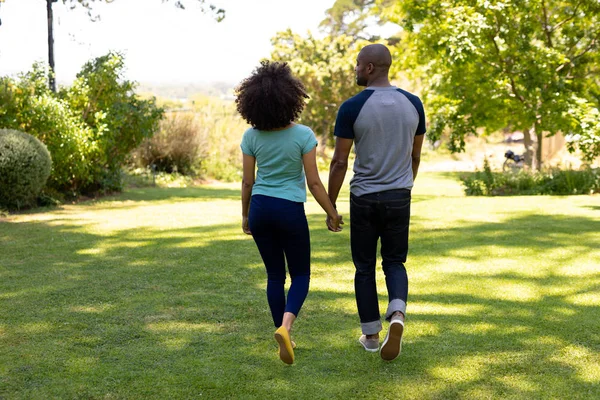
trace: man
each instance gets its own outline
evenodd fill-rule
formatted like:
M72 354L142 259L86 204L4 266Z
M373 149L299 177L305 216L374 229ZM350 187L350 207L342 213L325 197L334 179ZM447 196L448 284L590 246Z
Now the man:
M411 191L418 170L422 145L426 129L423 105L418 97L390 84L388 75L392 60L389 50L381 43L365 46L359 53L355 70L357 85L367 87L362 92L344 102L338 112L334 133L336 137L335 149L330 168L328 193L334 205L346 173L350 150L355 142L354 176L350 184L351 253L355 267L355 292L362 333L359 341L368 352L379 352L383 360L393 360L400 354L408 290L408 279L404 265L407 257ZM389 302L385 317L390 324L387 334L379 351L379 333L382 329L379 310L376 283L376 252L379 238L381 242L382 265L386 280Z

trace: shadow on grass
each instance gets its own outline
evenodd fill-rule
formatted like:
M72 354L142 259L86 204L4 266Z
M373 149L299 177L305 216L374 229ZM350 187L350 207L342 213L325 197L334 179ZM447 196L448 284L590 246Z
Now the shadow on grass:
M586 360L596 360L600 347L600 312L597 305L574 301L600 291L600 273L583 277L558 275L546 271L536 276L508 272L446 273L438 277L445 292L411 295L404 354L396 363L384 363L375 355L365 353L356 343L359 332L354 300L348 238L349 223L342 234L327 233L321 215L309 215L313 254L313 288L297 324L298 362L290 369L278 362L271 337L273 328L264 293L265 271L252 239L241 235L237 223L163 230L151 228L122 230L107 236L91 233L72 220L61 226L44 222L7 223L0 226L1 263L0 268L0 397L177 398L195 397L224 398L244 397L253 398L376 398L384 391L389 398L550 397L564 393L580 399L598 393L597 376L585 373ZM463 248L481 249L474 260L489 258L484 248L492 243L509 249L536 248L540 253L557 247L576 248L578 252L598 248L598 222L582 218L530 215L495 223L461 224L452 229L411 232L411 258L431 254L444 258ZM542 292L551 287L555 292L517 301L499 298L495 292L487 296L465 294L461 288L478 285L481 281L501 289L506 282L526 285ZM168 194L141 192L119 197L119 201L158 201L182 198L238 196L237 191L203 191L185 189ZM347 282L340 290L326 289L338 279ZM28 252L15 245L27 243ZM580 354L576 357L563 357L568 352Z

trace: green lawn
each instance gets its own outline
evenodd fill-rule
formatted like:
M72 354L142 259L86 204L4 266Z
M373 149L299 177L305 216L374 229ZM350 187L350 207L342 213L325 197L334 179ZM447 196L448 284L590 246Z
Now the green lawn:
M49 211L14 215L0 222L0 399L186 399L190 398L307 399L585 399L600 398L600 196L465 198L455 174L427 173L419 175L413 198L411 245L407 266L410 282L407 322L402 355L392 363L383 362L377 354L364 352L357 341L360 332L353 292L353 271L349 251L349 227L340 234L327 232L322 212L312 198L307 205L313 245L313 274L309 296L295 327L296 363L289 367L278 360L265 293L265 272L253 240L241 232L238 184L186 188L137 188L117 196ZM382 272L378 276L382 312L387 302ZM347 188L337 206L347 216Z

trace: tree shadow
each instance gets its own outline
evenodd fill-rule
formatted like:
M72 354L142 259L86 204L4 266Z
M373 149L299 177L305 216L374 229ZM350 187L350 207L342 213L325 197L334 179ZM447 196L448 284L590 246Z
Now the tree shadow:
M265 299L265 271L252 239L242 234L237 223L165 229L148 227L119 230L106 235L84 227L85 222L57 217L53 221L9 222L0 226L0 244L3 256L0 266L0 366L0 395L27 397L42 393L61 393L62 397L104 398L109 391L116 397L195 397L200 393L211 398L248 398L295 397L372 398L385 390L393 398L547 397L568 392L575 398L598 395L597 376L584 370L588 365L597 366L600 347L600 309L590 300L600 289L600 273L572 277L541 268L538 274L508 270L439 272L439 289L426 293L418 288L411 293L403 355L396 363L384 363L375 355L364 352L356 342L360 331L355 308L349 242L349 221L341 234L327 232L322 214L310 214L313 273L313 286L297 324L298 363L289 369L277 360L272 333L274 329ZM579 217L520 215L496 223L458 223L451 229L427 229L427 218L415 217L417 227L412 229L409 266L432 255L478 262L490 257L488 245L501 246L507 258L519 263L519 249L535 249L541 253L562 247L561 263L573 262L580 253L598 251L598 221ZM182 190L173 194L142 193L119 197L119 201L165 201L175 199L221 199L219 191ZM468 292L484 284L500 291L509 284L533 288L534 294L517 299L495 293L485 296ZM385 309L385 290L379 269L380 310ZM226 196L239 197L238 191L225 191ZM332 290L331 279L342 283ZM64 376L72 381L66 386Z

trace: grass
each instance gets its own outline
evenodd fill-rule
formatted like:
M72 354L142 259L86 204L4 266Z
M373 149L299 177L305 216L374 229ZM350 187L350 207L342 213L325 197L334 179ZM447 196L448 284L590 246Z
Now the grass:
M338 234L328 233L318 206L311 198L307 206L313 251L311 291L295 327L296 363L288 367L278 360L265 293L265 272L253 241L240 230L240 206L238 184L221 184L184 188L135 188L117 196L41 212L11 215L0 223L0 399L163 399L167 398L320 399L340 398L351 399L590 399L600 395L600 196L465 198L455 173L424 173L419 176L414 192L410 255L407 267L411 284L403 355L392 363L383 362L377 355L363 351L357 341L360 332L353 291L353 268L349 256L349 228ZM378 273L381 310L385 309L386 299L383 275ZM337 206L347 216L347 188Z

